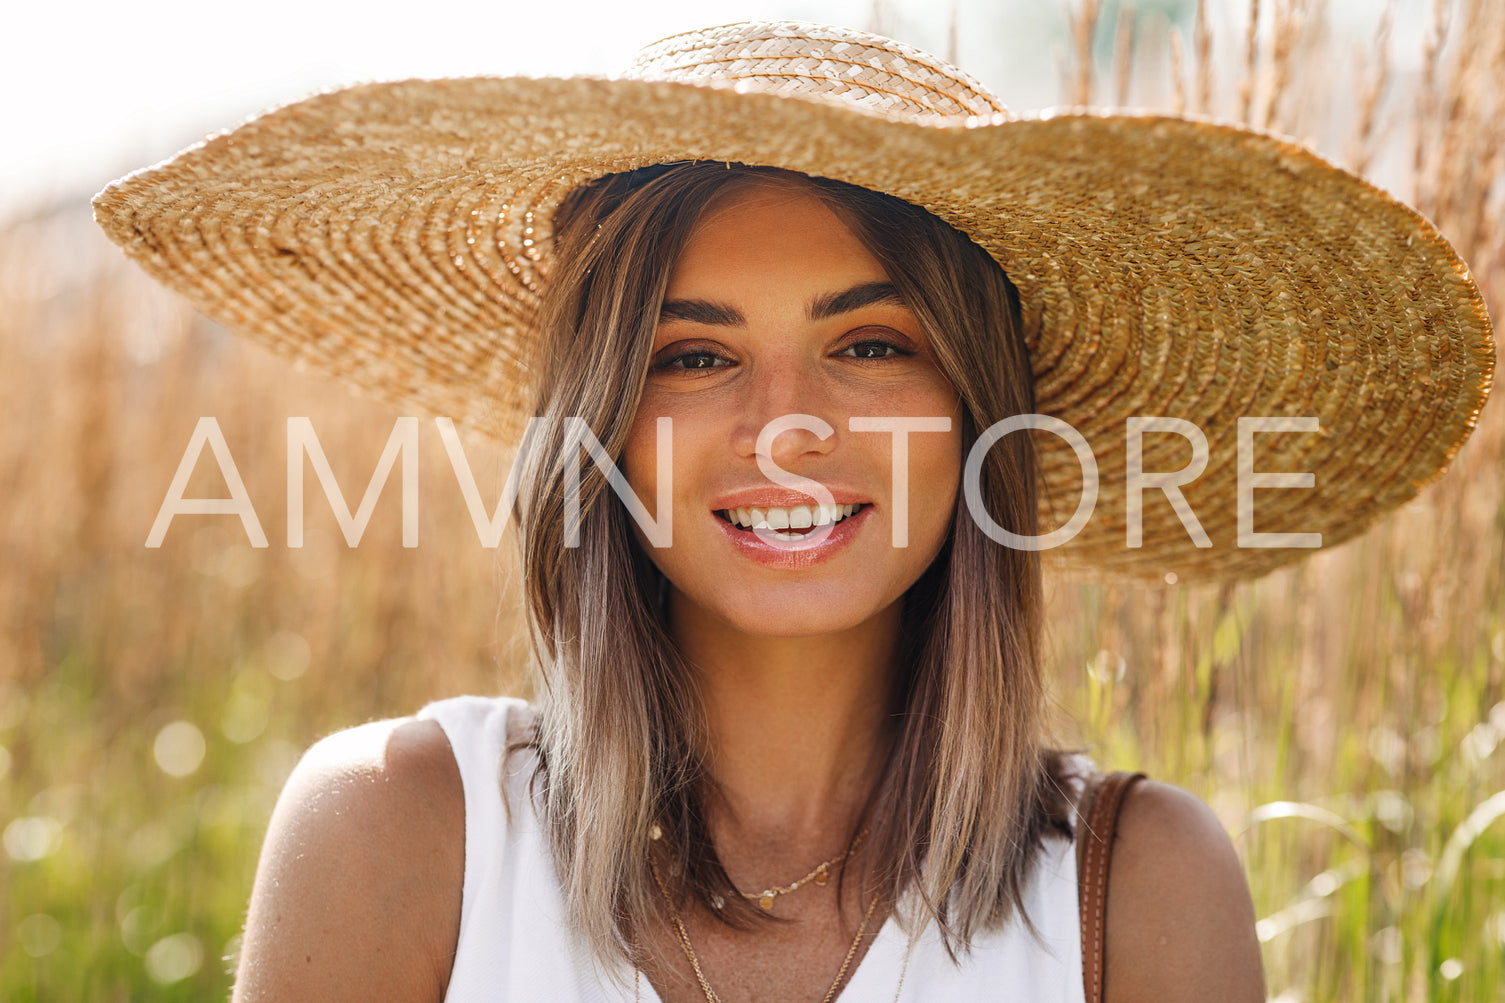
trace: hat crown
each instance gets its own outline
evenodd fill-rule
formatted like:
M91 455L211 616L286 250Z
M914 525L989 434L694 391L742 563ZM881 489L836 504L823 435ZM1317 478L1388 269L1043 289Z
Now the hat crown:
M643 48L625 77L733 87L740 91L832 101L876 115L923 118L1004 114L1007 108L976 80L950 64L903 43L856 29L789 21L783 22L744 22L675 35Z

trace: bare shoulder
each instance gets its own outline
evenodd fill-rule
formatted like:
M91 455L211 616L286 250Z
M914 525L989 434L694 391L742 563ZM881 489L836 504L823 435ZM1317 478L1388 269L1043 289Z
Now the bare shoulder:
M1215 814L1199 799L1179 787L1145 780L1130 788L1122 807L1113 849L1108 896L1106 996L1108 1003L1124 1003L1220 1000L1229 1003L1259 1003L1266 998L1253 908L1244 871L1228 836Z
M447 984L458 932L464 869L464 795L455 759L443 730L433 721L406 719L372 723L332 735L313 746L298 764L278 800L260 858L244 936L234 998L245 1003L263 1000L441 1000Z

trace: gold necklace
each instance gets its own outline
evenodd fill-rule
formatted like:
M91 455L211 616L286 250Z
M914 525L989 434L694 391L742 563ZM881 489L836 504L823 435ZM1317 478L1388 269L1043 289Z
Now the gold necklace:
M819 864L804 876L785 886L769 886L760 892L737 892L746 900L756 900L765 911L771 911L778 895L792 893L813 880L816 885L823 886L828 883L830 869L841 864L854 853L871 827L866 825L843 852ZM649 834L651 840L656 841L662 837L662 828L656 823L651 826ZM720 894L713 898L713 905L719 910L723 904Z
M853 840L844 851L830 859L819 864L804 876L788 885L782 886L771 886L760 892L738 892L743 898L758 901L760 907L766 911L772 910L776 896L793 892L812 880L818 885L822 886L826 885L829 877L829 869L842 863L855 851L868 831L866 826Z
M710 985L704 973L689 937L687 929L677 912L670 894L660 875L655 862L650 854L649 862L653 876L663 896L679 940L694 971L707 1003L723 1003ZM864 914L855 938L849 947L835 979L819 1003L831 1003L838 991L859 946L879 898L879 893L875 892Z

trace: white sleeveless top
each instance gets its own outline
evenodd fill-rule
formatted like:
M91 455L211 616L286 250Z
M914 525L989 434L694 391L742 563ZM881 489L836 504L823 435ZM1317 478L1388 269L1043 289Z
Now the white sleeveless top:
M533 754L515 754L502 773L502 750L531 724L532 711L524 701L508 698L461 697L430 704L418 716L436 721L446 733L458 764L465 797L465 868L458 944L446 998L447 1003L514 1001L561 1003L625 1003L634 999L634 973L625 961L616 973L605 973L566 924L561 895L536 803L527 790L536 760ZM1050 837L1023 887L1023 904L1039 935L1032 935L1019 921L977 937L958 967L948 959L933 923L913 946L905 969L908 940L890 917L840 994L843 1001L892 1001L903 977L902 1000L929 1003L1030 1000L1034 1003L1084 1003L1074 846L1066 838ZM647 978L637 979L638 999L661 1003ZM514 809L510 825L502 800L503 786Z

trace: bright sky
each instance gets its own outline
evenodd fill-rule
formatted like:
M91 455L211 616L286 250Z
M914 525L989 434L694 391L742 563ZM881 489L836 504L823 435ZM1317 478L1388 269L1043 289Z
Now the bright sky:
M874 5L868 0L654 0L649 4L574 0L424 0L420 3L385 0L255 0L246 4L208 0L86 0L82 4L16 3L6 10L6 53L0 68L0 217L35 199L89 195L119 173L160 160L206 133L313 90L359 81L420 76L607 73L624 69L639 46L679 31L738 20L789 18L868 26ZM946 25L892 13L889 30L913 43L945 49ZM880 5L893 13L920 5L900 0Z
M600 0L428 0L400 3L389 0L231 0L85 0L81 3L13 2L5 14L6 51L0 69L0 220L40 201L84 199L120 173L158 161L214 130L311 91L363 80L424 76L607 73L625 68L639 46L682 30L740 20L794 18L874 28L875 10L883 32L930 51L946 53L950 18L945 0L656 0L633 4ZM1066 46L1062 3L1045 0L957 0L958 61L1015 108L1028 109L1048 102L1056 91L1058 53ZM1189 7L1191 0L1138 0L1139 9ZM1378 4L1380 0L1332 0L1342 9Z

